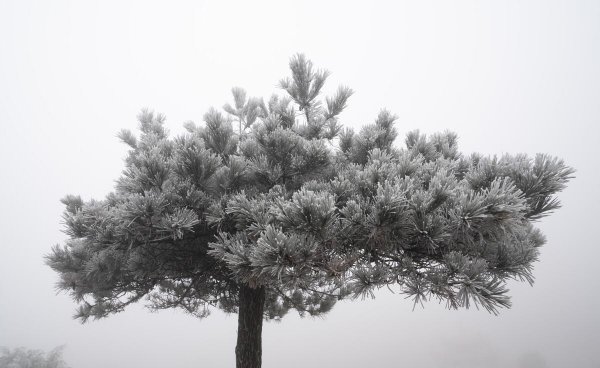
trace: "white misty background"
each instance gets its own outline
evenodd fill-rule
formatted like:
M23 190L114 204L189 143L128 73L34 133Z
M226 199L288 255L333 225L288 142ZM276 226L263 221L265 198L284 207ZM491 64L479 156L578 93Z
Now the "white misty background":
M595 213L599 207L598 138L600 117L600 3L595 1L411 2L174 1L167 3L155 1L5 1L0 2L0 204L0 233L0 346L49 350L65 343L64 359L73 367L232 367L237 318L217 312L203 321L174 310L152 314L137 305L117 316L84 325L70 318L76 305L65 295L54 295L56 276L42 261L52 245L63 241L60 198L69 193L80 194L85 199L105 197L120 173L127 148L114 136L122 128L136 130L136 114L145 106L165 114L172 134L182 133L185 120L198 122L210 106L220 107L230 99L230 87L241 86L252 96L269 96L287 72L288 57L301 51L317 65L332 71L325 93L344 83L356 91L340 121L354 129L373 121L384 106L397 115L400 135L417 128L427 134L448 129L458 133L460 151L490 154L545 152L562 158L577 170L576 177L560 197L564 207L538 224L548 238L535 269L536 285L511 283L512 308L495 317L483 311L448 311L434 301L412 311L412 302L383 289L374 300L341 303L323 319L300 318L291 314L280 323L265 323L263 339L264 367L398 367L598 367L599 278L595 270L598 256Z

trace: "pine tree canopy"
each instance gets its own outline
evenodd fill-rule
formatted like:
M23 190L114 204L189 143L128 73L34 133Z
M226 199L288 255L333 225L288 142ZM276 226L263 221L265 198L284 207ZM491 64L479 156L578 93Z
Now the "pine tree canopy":
M328 312L339 299L371 296L375 289L385 286L411 297L417 303L436 298L451 308L479 306L493 313L511 305L505 284L509 278L533 282L532 268L545 237L532 224L560 206L555 194L563 189L575 171L556 158L541 153L532 158L522 154L491 157L478 154L464 155L458 150L458 136L450 132L427 135L414 131L407 134L403 145L397 142L396 117L385 110L358 132L341 128L340 117L353 91L341 86L333 96L322 98L322 87L330 73L315 68L302 54L290 60L291 77L280 81L282 93L267 100L248 98L242 88L233 88L233 102L206 114L202 126L186 123L187 134L170 137L165 126L165 116L144 110L139 114L140 132L120 131L119 138L130 147L122 175L106 199L85 201L73 194L63 198L66 244L55 246L45 260L60 276L58 288L68 292L80 305L76 316L84 321L121 311L129 304L144 300L151 309L180 308L202 318L214 307L235 314L239 305L240 287L265 287L264 318L280 319L291 309L312 315Z

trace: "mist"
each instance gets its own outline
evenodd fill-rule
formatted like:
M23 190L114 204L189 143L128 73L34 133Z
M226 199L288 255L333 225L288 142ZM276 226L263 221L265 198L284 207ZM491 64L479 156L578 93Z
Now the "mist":
M177 310L151 313L140 303L115 316L83 324L72 318L77 305L65 294L56 294L57 275L43 263L52 246L63 242L60 199L70 193L100 200L111 191L122 170L127 147L115 137L119 129L137 130L136 114L145 107L165 114L172 136L181 133L186 120L201 123L204 112L230 101L230 88L240 85L252 96L269 97L287 72L289 57L301 51L318 66L333 71L324 90L330 93L341 83L356 91L340 119L344 125L356 129L374 121L382 107L396 114L400 137L414 128L428 134L449 129L457 133L462 153L548 153L559 157L577 170L576 177L559 196L564 207L536 224L548 238L534 271L536 284L510 282L513 307L494 317L483 310L447 310L435 300L413 309L413 302L384 288L372 299L339 302L324 318L302 318L292 312L280 322L266 322L263 331L263 367L510 367L521 368L599 367L600 279L595 261L600 258L595 213L600 208L599 189L600 57L600 1L411 2L223 1L4 1L0 2L0 233L0 346L49 350L65 344L64 359L74 368L127 367L233 367L237 317L216 310L202 321Z

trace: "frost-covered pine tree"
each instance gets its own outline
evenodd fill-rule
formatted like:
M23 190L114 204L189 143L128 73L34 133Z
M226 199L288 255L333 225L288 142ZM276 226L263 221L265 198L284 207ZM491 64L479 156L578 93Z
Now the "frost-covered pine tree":
M328 312L338 300L372 295L374 289L388 285L412 297L415 303L437 298L451 308L478 306L492 313L510 305L505 282L508 278L533 282L532 266L545 239L532 224L560 206L555 194L564 188L573 171L560 160L546 155L465 156L458 151L456 134L449 132L427 136L416 131L407 134L403 148L396 144L395 116L383 110L373 124L367 125L357 133L340 126L339 117L353 91L341 86L333 96L323 99L320 93L329 73L315 68L302 54L290 60L291 77L279 83L286 95L271 97L268 102L248 97L241 88L233 88L234 103L224 105L224 113L212 109L204 117L205 125L186 124L188 133L171 139L164 125L165 117L145 110L139 116L141 134L122 131L119 136L130 148L122 175L107 199L84 201L76 195L64 197L67 244L54 247L46 262L60 274L59 288L69 292L80 305L76 316L84 321L122 311L128 305L144 299L152 309L179 308L198 317L206 317L212 307L239 315L236 367L253 368L261 366L261 332L263 319L281 319L291 308L302 314L316 315Z

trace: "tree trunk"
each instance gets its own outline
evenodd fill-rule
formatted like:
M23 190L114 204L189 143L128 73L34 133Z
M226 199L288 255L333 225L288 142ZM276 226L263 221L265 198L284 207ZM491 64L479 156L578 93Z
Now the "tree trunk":
M247 286L241 286L239 293L238 333L237 340L237 344L235 349L236 355L236 368L261 368L262 346L262 342L261 338L262 332L263 314L265 298L265 287L251 288Z

